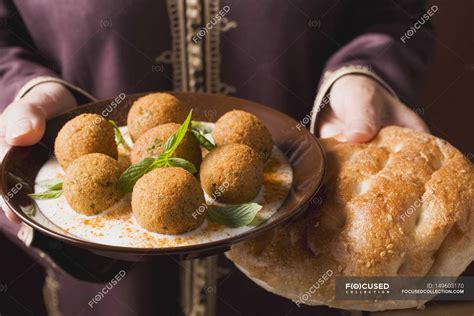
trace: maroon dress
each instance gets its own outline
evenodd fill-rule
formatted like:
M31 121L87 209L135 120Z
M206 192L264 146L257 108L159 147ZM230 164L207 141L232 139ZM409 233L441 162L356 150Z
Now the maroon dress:
M300 121L311 112L320 84L330 82L345 74L360 73L378 80L408 105L419 107L419 97L426 72L432 57L432 29L425 17L428 10L420 0L387 1L383 0L163 0L159 1L105 0L98 1L2 0L0 4L0 105L2 109L37 84L47 81L58 81L68 86L81 103L93 99L113 98L120 94L161 90L196 91L226 94L249 99L271 106ZM154 264L133 264L101 258L50 240L25 228L20 233L27 245L17 238L19 226L7 223L4 216L0 215L0 228L2 232L40 262L48 272L44 295L51 315L60 312L66 315L111 313L121 315L171 314L179 309L181 287L178 279L189 263L177 263L170 259ZM214 303L202 302L207 296L217 300L218 314L254 314L274 308L279 313L306 313L290 301L268 294L247 280L222 258L218 258L221 263L217 288L203 288L195 279L190 286L202 290L195 300L185 302L187 311L212 314ZM89 306L91 299L123 269L127 275L97 303ZM214 259L192 264L193 272L215 266ZM271 305L249 307L248 301L252 298ZM422 26L415 29L415 22Z

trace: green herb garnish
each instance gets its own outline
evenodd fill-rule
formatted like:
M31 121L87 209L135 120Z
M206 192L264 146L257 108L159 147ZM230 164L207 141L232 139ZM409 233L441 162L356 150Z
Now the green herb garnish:
M172 157L167 160L168 165L166 166L179 167L180 167L184 169L193 174L198 172L195 166L190 162L184 159L176 157Z
M248 225L253 222L254 219L262 207L262 206L256 203L245 203L245 204L225 206L224 207L212 208L208 209L207 214L210 219L215 222L221 224L225 225L232 228L235 228Z
M59 197L61 196L63 192L62 188L64 183L60 182L49 186L47 190L43 192L37 193L27 194L32 198L38 200L54 199Z
M190 124L192 113L192 109L186 119L176 132L175 132L169 137L164 146L164 152L154 159L150 157L130 166L123 172L118 181L117 185L117 189L122 192L131 192L135 184L141 177L155 168L168 167L174 166L183 168L191 173L196 173L197 171L196 167L190 162L184 159L175 157L171 157L185 136Z
M210 151L211 150L215 148L215 145L208 139L205 136L200 130L192 129L191 128L191 133L192 133L199 143L199 144L205 148Z
M117 123L113 120L109 120L107 121L111 124L114 129L116 141L117 145L123 145L125 148L130 149L130 148L126 142L119 128Z
M155 162L155 158L146 158L141 161L128 167L121 175L118 181L117 185L117 189L122 192L131 192L136 182L144 175L148 172L154 169L153 166Z
M63 182L60 182L49 186L48 189L54 191L62 190L63 186Z
M189 127L192 115L192 110L191 110L186 119L176 132L175 132L169 137L164 146L164 151L162 155L167 156L171 156L184 138Z
M206 123L198 121L192 121L191 124L191 128L200 132L203 134L209 134L212 132L212 128Z

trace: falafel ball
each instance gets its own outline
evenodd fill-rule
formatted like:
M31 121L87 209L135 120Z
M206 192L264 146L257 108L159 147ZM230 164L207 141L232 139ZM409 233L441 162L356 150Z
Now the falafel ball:
M167 168L158 168L148 173L138 180L134 187L132 194L132 210L138 223L147 230L164 234L181 234L196 229L203 223L205 216L204 212L198 212L199 207L205 204L204 194L199 182L192 174L181 168L173 167Z
M110 207L118 201L123 195L116 190L116 185L121 174L118 161L104 154L97 153L93 153L82 156L77 159L67 168L63 186L64 195L69 205L76 211L85 215L94 215Z
M160 125L149 130L139 138L134 145L131 154L131 162L134 164L148 157L158 157L164 150L164 146L169 137L181 126L176 123L168 123ZM172 157L178 157L187 160L192 163L198 169L202 159L202 154L199 143L195 137L189 132L187 132L181 143L176 149Z
M66 123L61 129L56 137L54 147L55 151L55 155L59 163L64 170L76 159L84 155L92 153L101 153L116 159L118 155L114 129L109 122L99 115L87 113L75 117Z
M257 196L263 183L263 162L252 148L246 145L240 144L229 144L222 146L218 146L206 155L201 165L200 178L204 191L210 196L221 202L234 204L238 204L248 202Z
M243 144L252 147L262 158L265 162L271 155L273 147L273 143L272 136L267 128L262 121L252 114L241 110L234 110L226 113L218 119L212 132L213 139L214 139L217 146L220 146L233 143Z
M158 125L172 122L177 123L182 123L186 118L191 109L191 108L183 103L173 95L166 93L152 93L138 99L134 102L128 114L127 121L128 129L132 140L136 140L148 130Z

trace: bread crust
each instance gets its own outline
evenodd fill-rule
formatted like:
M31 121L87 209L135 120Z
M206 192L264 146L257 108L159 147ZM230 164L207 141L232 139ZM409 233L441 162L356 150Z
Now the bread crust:
M421 307L426 301L343 301L335 299L335 276L459 276L474 259L474 167L459 151L445 141L431 135L399 127L390 126L382 129L376 138L368 144L341 143L333 139L322 140L328 160L327 173L323 193L301 218L268 232L257 238L240 243L232 248L226 255L249 277L267 290L296 301L328 270L333 271L333 276L303 303L310 305L323 304L338 308L374 311L415 307Z

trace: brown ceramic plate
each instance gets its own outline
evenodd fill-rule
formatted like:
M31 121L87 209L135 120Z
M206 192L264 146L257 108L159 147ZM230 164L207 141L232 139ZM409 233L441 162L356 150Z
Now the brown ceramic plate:
M246 232L239 235L211 242L170 248L136 248L107 245L84 240L69 234L53 224L39 210L34 208L34 204L27 194L32 193L36 176L42 165L52 156L54 140L59 130L65 122L82 113L97 113L116 121L121 125L125 125L128 111L133 101L144 94L129 95L115 108L110 99L85 105L49 121L45 135L40 143L29 147L14 147L7 154L2 165L1 180L2 195L9 206L24 222L40 232L73 245L85 248L100 254L120 259L141 260L145 257L168 254L177 254L192 257L225 251L233 244L261 233L287 221L305 209L310 200L317 192L321 185L325 170L325 157L321 146L317 139L305 129L298 130L296 121L286 115L267 107L247 100L219 95L192 93L171 93L192 107L194 120L214 122L224 113L234 109L241 109L255 114L266 124L272 134L276 145L286 156L293 170L293 184L288 196L276 213L268 220ZM17 191L18 183L23 183L17 194L11 194Z

